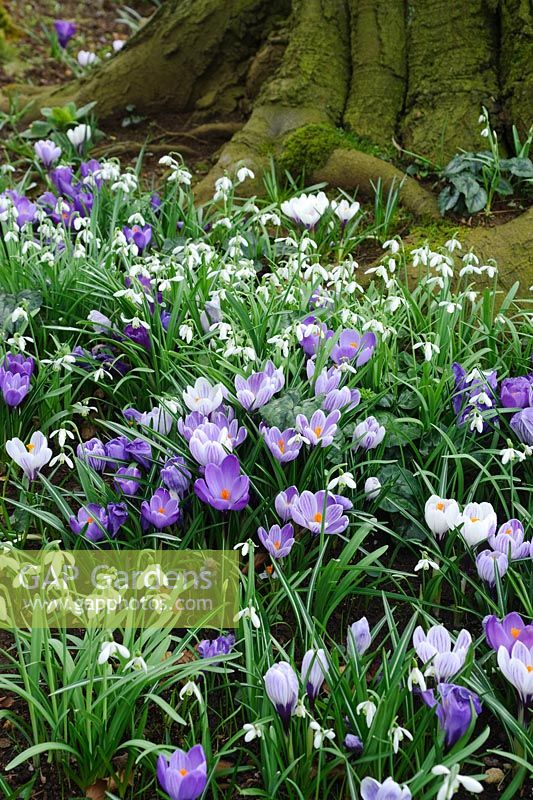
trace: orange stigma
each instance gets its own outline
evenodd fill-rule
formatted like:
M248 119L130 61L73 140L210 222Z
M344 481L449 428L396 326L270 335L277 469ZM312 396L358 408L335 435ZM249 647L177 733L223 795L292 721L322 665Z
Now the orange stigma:
M510 631L510 632L513 637L514 638L518 638L521 632L521 629L514 627L512 627Z
M35 446L33 443L30 443L26 445L27 449L30 453L34 450Z
M229 490L224 488L220 493L220 495L221 499L226 500L227 500L230 498L230 494Z
M479 521L479 518L477 517L471 517L470 520L472 523L475 523Z
M158 508L158 513L160 514L164 514L165 512L164 506L163 508L162 506Z
M314 428L314 432L317 437L320 437L323 429L319 426L318 426Z
M445 507L444 503L440 502L439 501L436 505L436 509L440 511L443 511Z
M94 518L92 516L88 516L90 517L87 517L87 523L90 524L94 523Z
M179 771L180 775L183 776L187 775L188 773L188 771L186 769L182 768Z
M315 522L320 523L322 522L323 517L322 513L318 512L314 515L314 517L313 518Z
M279 550L281 546L281 542L282 541L278 540L274 542L273 545L276 550Z
M280 438L278 441L278 445L281 453L283 454L285 451L285 444L283 440L283 439Z

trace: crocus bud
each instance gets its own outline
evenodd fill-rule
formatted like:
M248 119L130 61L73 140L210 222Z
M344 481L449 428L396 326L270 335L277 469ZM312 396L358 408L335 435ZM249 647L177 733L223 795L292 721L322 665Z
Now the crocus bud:
M347 646L347 650L350 657L354 657L357 655L363 655L370 645L372 641L368 622L365 616L353 623L348 630Z
M281 718L286 731L288 733L290 723L290 719L295 710L298 698L298 693L299 689L297 676L290 664L282 661L269 668L264 677L265 687L268 697L273 704Z
M310 701L313 702L317 696L329 670L329 666L325 651L322 649L316 650L310 649L305 654L302 661L302 682L305 688Z

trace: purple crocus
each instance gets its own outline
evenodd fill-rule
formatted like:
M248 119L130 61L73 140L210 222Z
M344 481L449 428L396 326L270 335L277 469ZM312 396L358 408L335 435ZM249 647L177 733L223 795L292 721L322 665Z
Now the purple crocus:
M533 446L533 407L529 407L524 409L513 416L510 421L510 426L521 442L529 446Z
M505 408L523 409L528 407L533 406L533 380L531 376L521 376L513 378L509 378L502 381L500 387L500 399L501 405Z
M150 428L156 432L166 436L170 433L173 421L173 415L163 406L156 406L148 412L140 412L133 408L126 409L123 413L125 418L131 423L135 423Z
M481 701L477 695L464 687L446 683L438 683L437 690L440 695L440 702L436 700L433 689L420 693L424 701L431 708L436 708L436 714L441 728L445 734L445 746L451 747L465 734L472 723L472 719L478 716L482 710Z
M400 786L390 777L381 783L375 779L370 777L366 777L361 781L360 791L362 800L412 800L412 795L409 789L405 786Z
M77 30L76 24L70 21L59 19L54 21L54 27L60 47L64 49L73 36L76 34Z
M41 161L44 167L48 170L61 156L62 152L61 148L52 141L53 140L39 140L34 145L35 156Z
M483 623L486 638L489 645L494 651L498 652L499 648L504 646L510 654L515 641L522 641L529 648L533 647L533 623L526 624L521 616L516 612L511 612L500 620L495 615L491 615L484 618Z
M344 387L330 391L325 396L322 403L322 407L327 413L338 409L339 410L345 408L349 411L353 410L359 404L361 397L359 390L355 389L352 390L345 386Z
M365 616L356 621L348 628L347 643L347 653L353 658L358 655L362 655L367 651L371 644L372 640L368 621Z
M127 467L119 467L113 479L115 485L125 496L135 496L138 492L140 487L141 473L139 469L136 466L132 465Z
M364 749L364 745L360 737L351 733L346 734L343 744L345 748L353 755L361 755Z
M185 460L179 456L173 456L166 461L160 473L160 478L167 488L177 494L182 498L188 493L192 476L186 465Z
M152 461L152 450L150 444L141 438L136 438L131 441L129 441L126 448L127 456L141 465L144 469L149 469Z
M152 226L148 224L143 226L135 225L131 227L123 226L123 233L128 243L132 243L136 245L139 253L142 253L150 244L152 237Z
M12 374L17 374L26 376L31 378L35 370L35 360L31 357L26 358L21 354L12 354L11 352L7 352L3 363L0 369L0 381L2 375L8 372Z
M522 641L516 641L509 652L505 646L500 646L497 655L498 666L506 678L515 688L518 692L522 701L526 707L533 701L533 646L529 645Z
M299 497L299 492L295 486L289 486L286 490L279 493L278 494L275 499L275 508L276 512L282 521L285 522L292 518L292 511L295 504Z
M480 552L476 558L476 567L479 577L491 588L495 587L497 582L497 574L501 579L507 571L509 563L507 555L503 552L486 549Z
M181 513L178 499L172 497L167 489L159 487L149 501L143 501L141 508L141 523L144 530L152 525L159 530L174 524L179 520Z
M233 455L227 455L219 465L209 464L205 467L204 478L195 481L194 490L197 496L204 502L221 511L234 510L241 510L249 503L249 477L240 474L240 465L238 459Z
M333 411L326 416L323 411L320 409L316 410L309 421L303 414L298 414L296 418L296 428L306 443L312 446L319 446L324 447L328 446L332 443L337 430L337 424L341 415L339 410Z
M89 440L78 445L77 450L77 457L97 472L103 472L106 467L106 449L101 440L96 437L94 437Z
M455 675L464 665L472 640L470 633L463 628L459 633L453 649L450 634L443 625L434 625L428 631L427 636L420 625L416 628L413 635L413 642L417 655L424 664L431 662L437 681L445 681Z
M325 368L319 373L315 380L314 387L314 393L317 397L323 394L326 394L339 388L342 377L342 371L335 367L328 368L330 369ZM311 358L307 360L306 368L307 376L310 382L315 378L315 360Z
M196 745L187 752L177 748L168 761L164 755L160 755L157 762L157 777L162 790L166 792L171 800L196 800L203 793L207 783L207 765L204 751L202 745Z
M212 640L207 639L199 641L197 648L199 654L202 659L209 658L212 659L222 655L226 655L230 653L235 643L235 636L231 634L219 636Z
M300 346L308 356L312 356L317 353L322 342L333 336L333 331L329 329L325 323L319 322L315 316L310 315L303 320L297 327L297 335Z
M105 452L108 459L114 462L124 462L129 459L128 448L130 444L130 440L124 436L119 436L108 441L105 446Z
M209 422L205 422L199 426L195 430L189 441L189 448L192 456L200 465L205 467L208 464L221 464L228 454L232 452L233 448L227 427L220 427L214 423Z
M366 451L377 448L384 438L385 434L385 427L380 424L374 416L370 416L357 424L354 430L353 439L353 446L355 450L361 448Z
M347 361L351 361L355 359L355 366L360 367L369 361L372 356L377 343L376 335L370 331L365 332L362 336L357 330L349 329L341 332L338 340L331 350L331 358L337 365Z
M121 502L117 503L109 503L107 507L107 512L109 520L109 527L111 535L114 537L122 525L127 521L129 514L125 503Z
M287 556L290 552L295 541L293 526L289 523L281 527L276 524L270 527L268 531L264 527L259 527L257 531L258 538L273 559L279 559Z
M114 535L110 530L108 513L105 508L97 504L89 503L84 507L80 508L76 516L71 516L69 520L69 524L73 532L79 535L83 535L86 539L94 543L100 542L110 535Z
M283 388L285 381L282 367L276 369L272 361L268 361L263 371L253 373L246 379L238 374L234 380L237 398L240 404L248 411L253 411L265 405L271 400L273 396Z
M294 670L289 663L282 661L269 668L264 677L265 687L268 696L281 718L286 732L288 733L291 717L295 710L298 698L299 688L298 679Z
M302 683L305 688L307 695L312 705L318 695L326 677L329 671L329 663L325 652L322 648L317 650L311 649L303 655L301 673Z
M33 203L25 196L20 194L14 190L8 190L4 193L0 194L0 199L8 197L16 214L15 220L18 227L21 228L28 223L33 223L36 219L37 206Z
M131 324L127 324L124 328L123 333L127 338L147 351L151 351L151 342L149 332L143 325L135 326Z
M326 534L338 534L345 530L349 523L348 517L344 515L345 506L337 501L337 497L320 489L316 494L305 490L294 502L292 509L292 518L295 523L309 530L316 535L322 531Z
M496 550L504 554L511 560L516 560L529 557L530 553L530 542L524 542L524 529L522 523L517 519L511 519L501 525L496 535L490 535L488 540L491 547Z
M263 424L260 424L260 431L269 450L276 460L282 463L286 463L295 460L298 456L302 446L302 442L296 437L296 430L292 428L288 428L283 431L276 427L269 428Z
M13 408L19 406L27 396L30 390L30 376L7 372L2 375L0 372L0 386L4 400L7 406Z

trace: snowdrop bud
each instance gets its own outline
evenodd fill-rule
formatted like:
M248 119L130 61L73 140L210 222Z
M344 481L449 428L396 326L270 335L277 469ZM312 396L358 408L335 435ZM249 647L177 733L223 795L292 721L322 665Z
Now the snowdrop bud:
M377 477L370 477L365 481L364 488L365 495L368 500L372 500L376 498L379 494L381 490L381 483Z

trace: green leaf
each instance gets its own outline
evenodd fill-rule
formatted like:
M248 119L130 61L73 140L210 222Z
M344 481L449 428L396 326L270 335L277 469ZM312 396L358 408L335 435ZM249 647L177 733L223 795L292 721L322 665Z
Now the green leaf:
M423 430L422 423L417 420L411 419L400 419L390 412L384 411L377 411L374 415L378 422L386 428L386 434L385 443L387 447L405 446L410 444L421 437Z
M8 763L5 769L7 771L15 768L29 759L52 750L67 752L79 759L79 753L68 745L57 742L45 742L28 748L21 753Z
M516 158L507 159L501 162L501 167L507 169L512 174L521 178L533 178L533 162L528 158L524 158L514 157Z
M385 493L379 504L380 509L390 513L397 513L399 508L407 508L412 509L415 502L416 490L416 480L413 473L398 464L389 464L381 469L377 477L385 489Z

